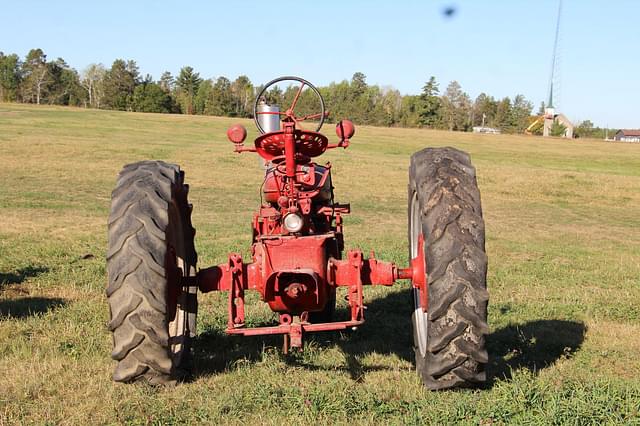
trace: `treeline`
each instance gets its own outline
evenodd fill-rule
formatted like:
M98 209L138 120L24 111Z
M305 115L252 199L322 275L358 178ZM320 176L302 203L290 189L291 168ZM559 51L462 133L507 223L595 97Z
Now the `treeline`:
M204 79L190 66L183 67L175 77L169 72L164 72L158 81L148 74L143 77L135 61L118 59L108 68L100 64L90 64L80 74L61 58L49 62L42 49L31 49L23 61L18 55L0 53L0 101L65 105L107 109L146 112L195 114L251 118L254 98L263 86L254 86L248 77L243 75L232 81L222 76L215 79ZM347 117L358 123L382 126L419 127L463 131L469 131L475 126L494 127L506 133L522 133L532 121L532 103L522 95L497 99L482 92L475 100L465 93L457 81L450 82L442 92L434 76L429 79L419 95L403 95L396 89L367 84L365 74L357 72L348 80L318 88L335 118ZM295 88L283 90L275 87L267 94L270 101L286 106L295 95ZM302 108L312 100L302 98L299 104Z

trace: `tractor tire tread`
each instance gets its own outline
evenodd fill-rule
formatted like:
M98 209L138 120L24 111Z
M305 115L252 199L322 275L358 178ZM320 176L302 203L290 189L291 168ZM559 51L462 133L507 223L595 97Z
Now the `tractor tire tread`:
M411 159L410 174L410 193L416 192L420 205L420 215L425 241L425 254L428 271L429 305L426 354L422 356L416 347L416 365L427 388L434 390L476 385L486 379L484 368L488 360L484 336L488 333L487 316L488 293L486 287L487 258L485 252L484 223L475 169L468 154L451 147L441 148L427 148L414 154Z
M174 368L169 342L165 300L167 291L166 274L164 263L167 249L167 240L165 232L168 222L168 206L172 199L172 194L176 185L182 184L182 175L178 166L160 161L144 161L125 165L118 177L116 187L112 193L111 211L108 222L108 236L109 248L107 252L108 285L106 290L111 316L108 327L113 333L113 347L112 358L118 361L112 378L119 382L131 382L145 380L150 383L168 383L174 380Z

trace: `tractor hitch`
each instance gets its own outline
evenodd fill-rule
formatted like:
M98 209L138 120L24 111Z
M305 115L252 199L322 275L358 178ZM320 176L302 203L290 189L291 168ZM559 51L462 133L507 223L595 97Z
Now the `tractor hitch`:
M425 270L424 243L421 236L416 257L412 259L408 268L398 268L395 263L378 260L372 250L369 258L365 258L361 250L349 250L345 259L328 258L325 268L321 266L326 238L316 237L281 239L279 245L272 247L267 244L257 244L255 262L244 263L240 254L231 253L226 263L200 270L195 279L184 279L183 285L197 285L201 292L229 291L227 334L248 336L281 334L285 336L284 347L286 353L290 347L302 348L304 334L311 332L345 330L355 328L364 323L364 310L363 287L372 285L391 286L398 280L411 280L413 288L419 289L421 307L425 313L429 305ZM327 289L334 291L341 286L346 288L350 314L350 320L315 323L309 322L309 305L319 311L327 302ZM262 300L269 303L275 311L280 313L278 326L245 328L245 290L259 291ZM299 260L311 265L304 268L296 266ZM281 268L273 269L274 264Z

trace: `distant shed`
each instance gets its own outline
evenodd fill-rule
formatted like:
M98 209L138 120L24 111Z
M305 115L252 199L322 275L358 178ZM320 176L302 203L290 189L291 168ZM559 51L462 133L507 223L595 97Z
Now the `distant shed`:
M499 129L481 126L474 126L472 129L474 133L481 133L496 134L500 134L501 132Z
M632 142L640 142L640 129L621 129L615 134L614 139L615 141Z

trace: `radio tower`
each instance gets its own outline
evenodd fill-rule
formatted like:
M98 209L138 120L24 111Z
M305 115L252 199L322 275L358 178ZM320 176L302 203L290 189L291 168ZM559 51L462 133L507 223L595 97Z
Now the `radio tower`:
M556 115L555 110L556 105L554 105L554 83L559 86L559 64L560 66L559 53L560 27L562 8L562 0L559 0L555 36L553 50L549 83L549 95L548 102L545 109L543 132L543 136L550 136L554 120Z

